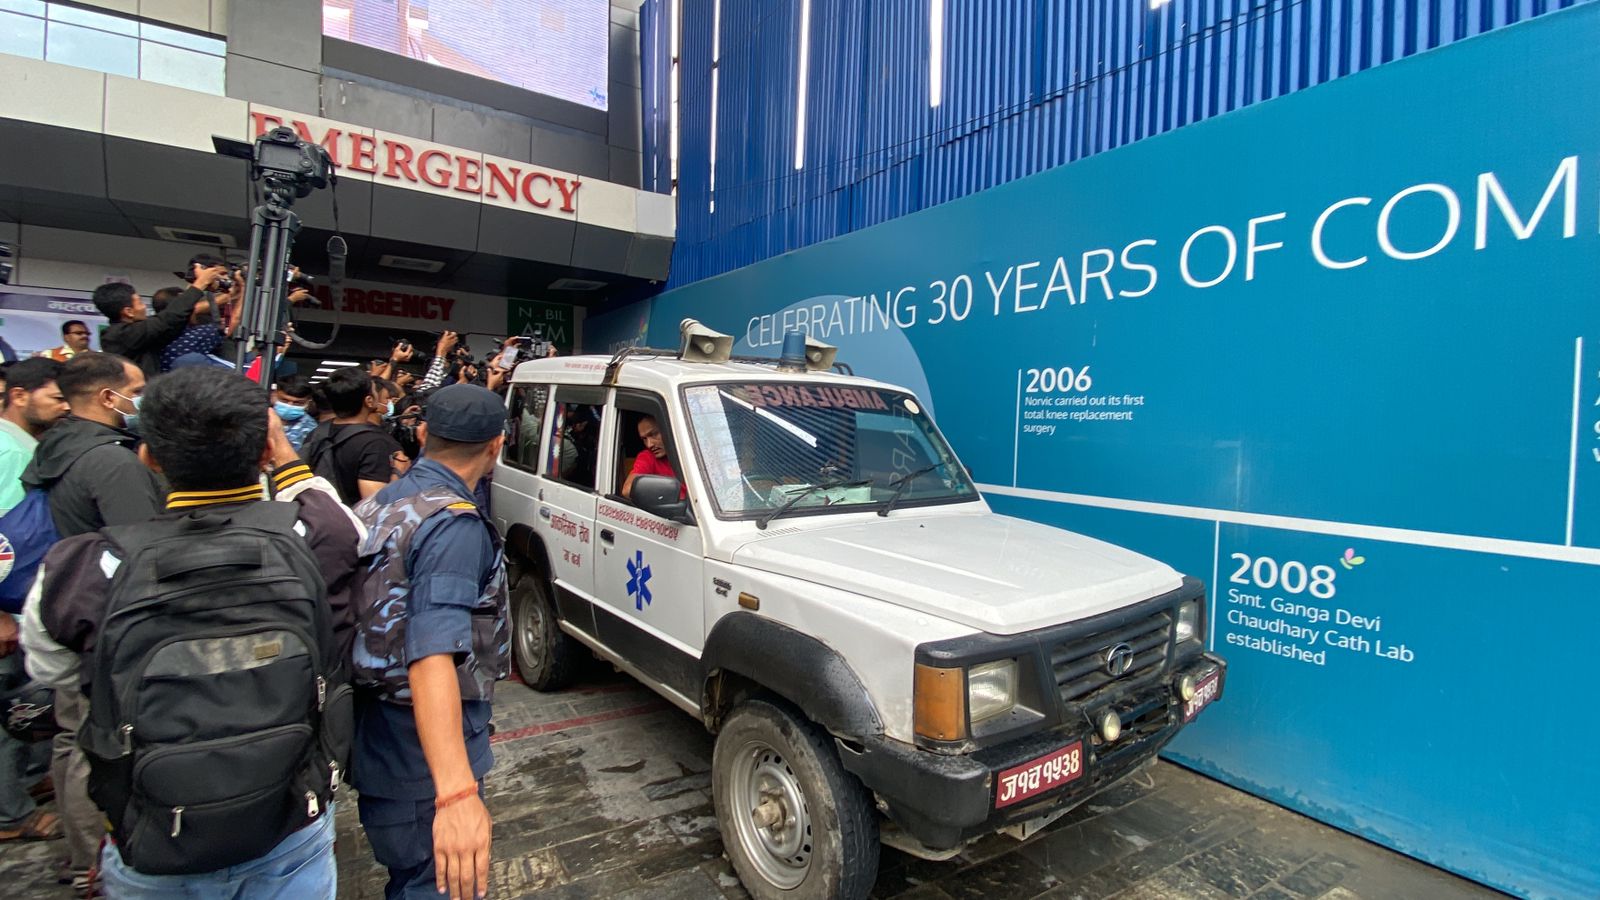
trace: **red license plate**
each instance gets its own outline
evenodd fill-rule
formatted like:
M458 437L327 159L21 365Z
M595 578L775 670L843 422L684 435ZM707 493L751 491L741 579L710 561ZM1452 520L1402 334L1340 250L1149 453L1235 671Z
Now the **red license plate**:
M995 808L1000 809L1036 796L1077 779L1083 774L1083 743L1079 741L1056 751L1004 771L997 776Z
M1203 708L1218 697L1220 690L1220 671L1214 671L1199 682L1194 695L1184 706L1184 722L1187 723L1193 720Z

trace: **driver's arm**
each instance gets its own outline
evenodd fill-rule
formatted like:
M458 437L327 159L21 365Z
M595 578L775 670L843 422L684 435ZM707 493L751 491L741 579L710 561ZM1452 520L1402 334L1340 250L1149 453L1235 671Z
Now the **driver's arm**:
M636 457L634 464L631 469L622 486L620 493L622 497L632 501L632 490L635 480L639 476L638 457ZM644 453L649 453L647 449Z

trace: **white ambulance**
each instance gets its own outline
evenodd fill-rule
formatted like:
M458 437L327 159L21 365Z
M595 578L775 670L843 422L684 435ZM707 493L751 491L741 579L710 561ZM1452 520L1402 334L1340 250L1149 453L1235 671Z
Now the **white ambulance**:
M589 650L652 688L714 731L713 792L726 852L754 898L865 898L875 880L880 842L929 859L949 858L970 841L999 830L1025 837L1146 763L1209 703L1221 698L1226 663L1204 650L1204 586L1147 557L1081 535L993 513L916 397L899 387L850 375L827 346L793 336L780 360L733 358L732 339L685 320L681 348L538 360L518 366L511 381L507 448L493 478L492 511L507 541L515 664L524 682L545 691L567 683L581 654Z

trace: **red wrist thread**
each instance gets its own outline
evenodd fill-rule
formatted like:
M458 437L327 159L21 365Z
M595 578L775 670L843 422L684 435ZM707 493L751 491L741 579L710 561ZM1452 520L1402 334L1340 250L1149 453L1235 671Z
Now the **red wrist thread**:
M477 794L479 787L475 784L474 786L444 798L436 798L435 803L436 810L441 810L447 807Z

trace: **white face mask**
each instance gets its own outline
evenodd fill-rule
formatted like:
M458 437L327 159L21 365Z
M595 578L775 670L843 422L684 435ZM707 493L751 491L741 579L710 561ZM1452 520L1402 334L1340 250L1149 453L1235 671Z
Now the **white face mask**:
M130 413L123 413L120 409L115 410L124 416L124 429L138 434L139 429L139 418L138 411L143 396L128 397L112 389L111 393L117 397L130 403L134 411Z

